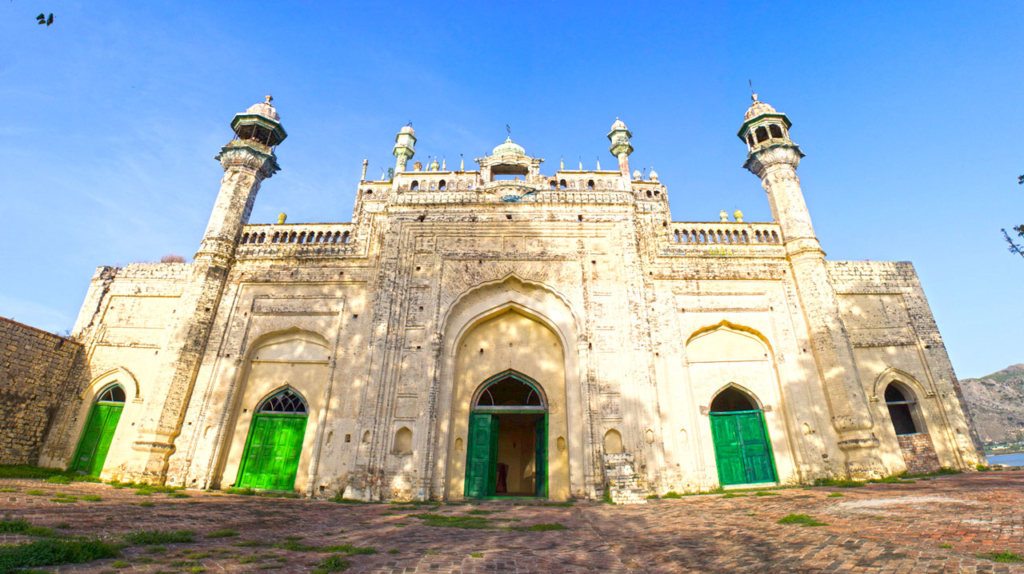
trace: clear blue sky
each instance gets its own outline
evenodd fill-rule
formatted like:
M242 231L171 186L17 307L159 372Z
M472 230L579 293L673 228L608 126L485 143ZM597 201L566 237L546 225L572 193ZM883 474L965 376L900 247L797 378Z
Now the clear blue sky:
M0 3L0 188L4 222L0 314L57 332L72 327L95 266L157 260L167 252L193 256L207 220L223 172L213 157L230 138L231 116L272 93L290 137L277 151L283 170L263 186L251 221L268 223L286 211L291 222L349 221L362 160L368 158L372 177L390 165L395 131L412 119L419 138L417 159L444 154L450 164L480 156L504 139L506 123L529 154L545 158L544 173L554 172L562 155L569 164L614 166L605 135L617 115L634 131L633 167L655 167L668 187L675 221L715 220L720 209L742 209L751 222L771 219L758 179L741 169L746 147L735 136L749 101L748 84L795 123L791 134L807 155L799 171L818 236L831 259L913 260L959 376L979 376L1024 360L1022 337L1024 261L1007 253L998 229L1024 222L1024 190L1015 180L1024 170L1021 148L1024 6L1021 2L726 2L716 3L570 2L362 3L360 7L329 7L313 2L135 2L6 0ZM53 27L35 25L39 11L56 14Z

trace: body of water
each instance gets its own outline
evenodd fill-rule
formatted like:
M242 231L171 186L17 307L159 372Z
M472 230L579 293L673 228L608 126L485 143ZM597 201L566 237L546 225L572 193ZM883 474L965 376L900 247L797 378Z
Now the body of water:
M1010 466L1024 466L1024 453L1015 453L1017 454L988 455L987 458L990 465L994 465L998 464Z

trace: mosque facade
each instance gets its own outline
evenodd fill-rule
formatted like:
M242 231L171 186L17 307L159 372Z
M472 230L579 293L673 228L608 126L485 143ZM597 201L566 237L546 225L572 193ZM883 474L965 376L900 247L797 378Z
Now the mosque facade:
M757 485L806 484L825 478L866 478L947 468L970 469L983 461L962 406L961 391L917 275L909 262L828 261L816 237L796 170L804 154L790 138L790 120L755 97L737 134L748 150L744 167L760 180L771 206L772 222L745 222L739 212L712 222L674 222L666 186L655 173L630 172L631 132L617 119L608 134L613 169L558 169L552 174L510 138L476 161L476 169L415 162L416 133L402 127L394 142L395 168L379 182L361 177L351 223L248 223L260 186L279 170L275 148L288 137L270 98L233 117L234 138L217 155L225 174L195 260L97 268L72 334L85 348L87 367L79 392L56 409L39 462L116 480L143 480L195 488L247 488L369 500L486 498L508 496L641 502L649 495Z

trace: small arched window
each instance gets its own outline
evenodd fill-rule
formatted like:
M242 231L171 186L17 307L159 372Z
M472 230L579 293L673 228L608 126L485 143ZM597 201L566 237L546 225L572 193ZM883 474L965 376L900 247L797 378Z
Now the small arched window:
M109 387L99 394L97 402L114 403L124 403L126 400L125 390L119 385L116 384Z
M748 411L759 410L754 401L744 393L735 388L730 386L719 393L712 402L710 408L710 412L727 412Z
M886 389L884 395L887 408L896 434L903 435L916 434L918 431L913 417L912 410L916 406L914 400L908 400L907 396L894 384L890 384Z
M550 188L551 190L555 190L557 187L557 182L554 180L552 180L548 183L550 183Z
M417 191L419 188L419 183L417 180L413 180L411 184L410 189L412 191Z
M344 245L345 244L349 243L350 239L350 232L346 231L343 234L342 232L341 241Z
M776 124L772 124L769 126L771 137L774 138L783 138L784 136L782 130L780 126Z
M605 454L620 454L623 452L623 448L621 435L616 429L610 429L605 433L604 440L604 446Z
M595 186L594 180L589 180L587 184L587 189L592 190L596 187Z
M755 145L754 139L752 134L748 133L747 140L748 145L752 147L753 146Z
M481 407L517 406L540 407L544 406L543 399L539 393L530 385L524 383L514 378L510 377L490 385L481 391L475 405Z
M758 144L759 143L763 142L770 138L767 129L763 126L759 126L761 127L756 128L755 132Z
M393 449L396 454L411 454L412 450L412 445L413 433L408 427L402 427L395 433L394 445Z
M443 191L447 190L447 185L445 180L440 180L438 187L438 190Z
M566 180L562 179L561 181L560 179L559 185L560 189L567 189L567 184Z
M258 410L261 413L281 413L304 414L308 412L305 402L301 397L290 389L285 389L264 401Z

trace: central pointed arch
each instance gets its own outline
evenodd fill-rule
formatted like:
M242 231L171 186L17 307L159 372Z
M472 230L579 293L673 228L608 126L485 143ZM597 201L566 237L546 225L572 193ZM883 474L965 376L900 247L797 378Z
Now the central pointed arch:
M548 497L567 500L571 495L583 496L584 441L588 439L589 425L582 405L578 331L579 322L566 297L544 284L525 280L511 272L502 279L479 284L456 297L442 315L442 328L438 335L440 342L440 365L434 384L437 394L437 413L448 413L438 417L432 444L438 454L431 481L437 492L447 498L461 498L466 495L466 466L471 408L482 383L496 374L511 370L535 381L549 408L548 428L544 430L548 445ZM504 364L494 362L498 355L508 357Z

